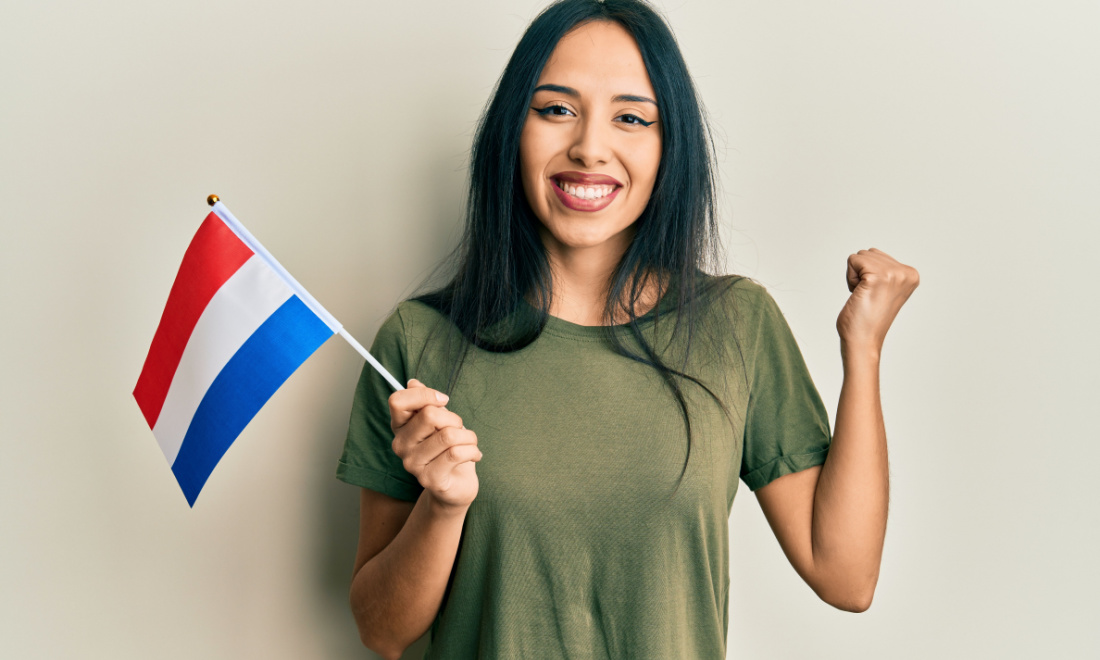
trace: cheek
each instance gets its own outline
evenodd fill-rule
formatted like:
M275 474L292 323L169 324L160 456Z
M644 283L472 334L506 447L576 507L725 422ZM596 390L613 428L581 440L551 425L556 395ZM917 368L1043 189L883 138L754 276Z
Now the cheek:
M542 171L545 165L541 161L538 151L539 142L529 120L525 125L521 135L519 148L520 174L525 195L530 205L537 210L539 206L540 193L538 184L542 177Z
M660 162L660 142L655 145L650 145L634 150L631 155L631 161L633 165L631 176L632 183L640 192L644 192L647 198L651 193L656 180Z

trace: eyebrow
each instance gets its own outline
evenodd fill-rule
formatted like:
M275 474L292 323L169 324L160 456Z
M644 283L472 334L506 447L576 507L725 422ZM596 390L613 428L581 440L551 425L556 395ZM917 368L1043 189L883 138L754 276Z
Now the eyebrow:
M550 84L545 84L535 88L534 92L547 91L561 93L576 98L580 98L580 93L575 89L565 86ZM612 102L617 103L621 102L628 103L632 102L637 103L649 103L657 106L656 101L645 96L626 94L620 94L612 97Z

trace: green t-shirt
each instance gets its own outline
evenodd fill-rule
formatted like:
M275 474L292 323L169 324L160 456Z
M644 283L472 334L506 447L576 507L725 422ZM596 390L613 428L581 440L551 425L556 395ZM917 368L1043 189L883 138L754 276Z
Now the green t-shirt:
M458 331L436 311L418 302L402 302L379 331L371 351L402 383L413 377L450 395L449 406L476 435L484 458L476 465L480 492L468 510L451 580L434 624L426 658L622 659L725 658L728 625L729 517L739 478L754 490L781 476L823 463L831 440L829 419L792 334L776 303L762 286L744 277L707 278L711 292L702 297L700 323L685 364L683 332L671 341L674 316L643 317L643 331L670 364L701 380L724 403L729 415L700 386L681 380L691 415L690 462L677 492L670 499L688 453L688 435L679 403L657 370L615 353L605 337L606 328L582 326L552 317L537 341L508 355L472 350L450 392L446 387L452 369L442 338ZM347 441L336 475L343 481L405 500L416 501L422 489L393 452L387 400L391 389L366 365L356 391ZM627 346L638 346L621 327Z

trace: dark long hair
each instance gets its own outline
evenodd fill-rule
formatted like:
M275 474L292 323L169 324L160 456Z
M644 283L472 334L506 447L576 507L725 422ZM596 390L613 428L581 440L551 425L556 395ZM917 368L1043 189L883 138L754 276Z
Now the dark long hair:
M455 356L449 387L453 387L471 346L498 353L519 350L537 339L549 318L552 284L548 255L538 233L539 223L524 195L518 159L520 138L535 87L544 66L560 39L575 27L590 21L614 21L626 29L637 43L656 96L662 124L662 150L657 176L649 202L635 224L635 234L611 278L604 313L610 344L621 355L656 368L678 401L688 430L688 451L680 479L686 471L691 451L691 422L681 383L684 378L704 388L721 406L721 402L707 386L684 371L696 329L697 309L703 283L701 274L718 264L719 251L715 204L715 149L703 109L672 31L658 13L642 0L559 0L545 9L527 29L513 53L477 126L472 150L464 236L454 255L454 277L439 289L414 298L437 309L457 327L465 341ZM674 301L674 334L683 333L686 345L678 368L666 363L659 351L643 336L636 311L643 295L655 285L671 287L661 298ZM642 350L630 350L612 327L613 319L623 319ZM516 315L526 299L537 313L525 319Z

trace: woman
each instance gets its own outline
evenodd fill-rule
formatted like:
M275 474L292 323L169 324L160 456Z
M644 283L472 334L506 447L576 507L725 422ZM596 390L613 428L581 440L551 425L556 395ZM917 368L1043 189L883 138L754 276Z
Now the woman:
M876 585L885 530L888 488L885 433L878 396L878 357L886 331L917 283L917 272L877 250L860 251L848 259L850 298L837 321L845 373L834 434L788 325L763 287L745 278L704 275L714 242L712 150L689 75L669 29L651 9L636 0L563 0L546 9L526 31L498 84L474 139L466 230L453 279L439 291L402 303L379 331L372 352L410 387L393 395L368 367L360 380L339 477L361 487L361 533L350 598L364 644L391 659L431 628L430 658L725 658L728 623L728 517L739 478L752 488L791 564L824 601L848 611L866 610Z

